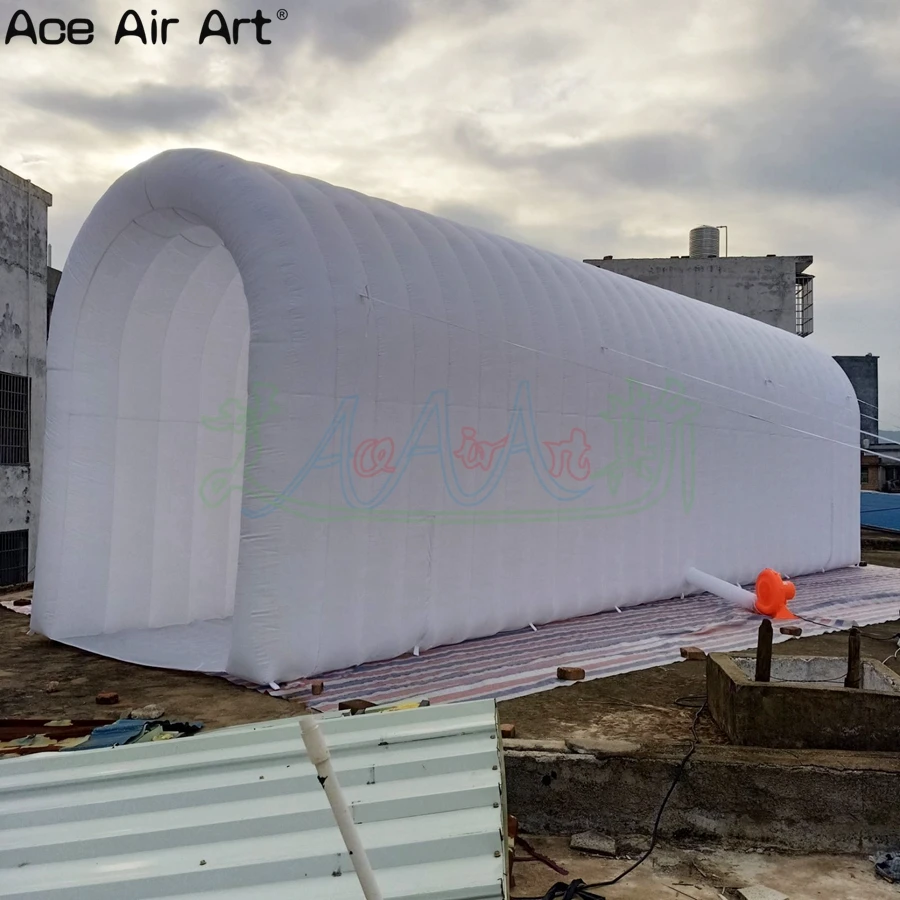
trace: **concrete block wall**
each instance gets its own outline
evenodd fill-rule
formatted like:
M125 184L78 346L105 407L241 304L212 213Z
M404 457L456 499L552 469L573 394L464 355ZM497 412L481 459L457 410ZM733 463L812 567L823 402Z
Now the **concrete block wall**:
M786 257L728 257L704 259L682 257L669 259L619 259L585 260L589 264L741 314L796 334L796 285L799 260L811 262L811 258L790 256Z
M864 356L836 356L835 361L841 366L851 383L860 402L861 442L868 437L871 443L877 443L877 439L870 437L879 433L879 423L878 408L879 400L878 377L878 357L870 354Z
M52 195L6 169L0 168L0 372L26 376L31 380L29 466L0 465L0 531L29 530L29 581L33 575L40 501L46 390L47 328L47 245L48 210L52 203Z

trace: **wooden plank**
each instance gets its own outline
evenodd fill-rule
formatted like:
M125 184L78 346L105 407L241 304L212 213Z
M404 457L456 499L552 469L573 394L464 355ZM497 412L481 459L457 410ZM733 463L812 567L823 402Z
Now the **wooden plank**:
M759 629L756 659L756 665L755 682L769 682L771 678L771 671L773 640L773 629L771 620L766 617L761 624Z
M846 688L860 689L862 682L862 672L860 642L860 633L858 628L855 627L850 629L848 645L848 669L845 684Z

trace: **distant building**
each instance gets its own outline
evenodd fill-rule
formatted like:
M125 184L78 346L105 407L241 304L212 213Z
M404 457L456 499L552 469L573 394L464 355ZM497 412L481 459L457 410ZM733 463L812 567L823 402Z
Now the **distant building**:
M47 225L52 196L37 186L0 167L0 338L0 526L0 586L31 581L34 564L41 484L46 383L47 311Z
M862 452L861 461L861 486L863 490L874 491L900 492L900 445L893 443L880 443Z
M860 441L862 447L868 447L879 442L879 418L878 411L879 399L878 376L878 357L871 354L864 356L837 356L833 358L844 371L855 390L860 407L861 430Z
M813 333L813 275L806 273L813 261L813 256L719 257L718 252L718 233L716 229L703 226L691 232L691 255L666 258L630 259L586 259L586 263L714 305L730 310L805 337Z

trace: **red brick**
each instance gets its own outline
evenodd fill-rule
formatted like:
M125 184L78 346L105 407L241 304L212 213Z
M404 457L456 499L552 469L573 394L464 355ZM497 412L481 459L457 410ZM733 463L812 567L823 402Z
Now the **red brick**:
M516 728L514 724L501 724L501 736L504 740L509 739L514 739L516 736Z
M119 703L119 695L115 692L107 691L98 693L95 698L98 705L115 705Z
M802 628L798 626L783 626L779 629L781 634L795 637L800 637L802 634Z
M706 659L706 654L702 649L695 647L681 647L680 652L683 659L694 661L702 661Z
M311 682L311 692L313 696L319 696L323 694L325 689L324 682L320 680Z
M559 667L557 671L557 679L563 681L585 681L586 675L584 668L570 667Z

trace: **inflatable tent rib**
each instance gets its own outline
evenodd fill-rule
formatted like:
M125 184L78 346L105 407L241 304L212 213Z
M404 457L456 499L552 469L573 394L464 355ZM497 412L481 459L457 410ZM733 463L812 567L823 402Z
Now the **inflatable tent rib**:
M487 233L316 181L210 151L167 151L123 176L94 208L71 250L57 298L50 337L46 445L33 622L37 631L77 646L144 664L230 673L264 684L526 626L679 595L690 565L731 581L749 582L766 565L794 575L856 563L859 557L858 408L850 383L830 358L795 336L729 312Z

